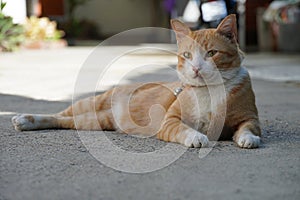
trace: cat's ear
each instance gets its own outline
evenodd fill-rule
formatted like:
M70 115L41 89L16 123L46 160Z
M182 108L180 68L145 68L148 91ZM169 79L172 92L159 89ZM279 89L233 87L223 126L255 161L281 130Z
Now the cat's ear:
M233 14L231 14L224 18L217 28L217 33L218 33L226 37L232 41L235 42L237 42L237 31L236 16Z
M171 19L171 25L173 30L175 31L177 40L181 40L182 39L188 35L189 35L191 31L189 27L182 22L176 19Z

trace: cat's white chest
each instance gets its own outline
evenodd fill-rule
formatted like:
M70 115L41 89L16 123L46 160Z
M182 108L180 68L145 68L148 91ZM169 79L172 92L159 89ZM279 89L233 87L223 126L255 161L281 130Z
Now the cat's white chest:
M183 112L183 121L190 126L195 129L203 133L206 133L208 129L211 119L212 114L216 112L217 112L216 108L222 101L223 100L222 95L215 95L213 94L217 92L204 87L202 88L190 89L186 91L186 95L183 103L186 104L182 107L186 109Z
M179 99L182 101L180 102L181 106L182 114L182 121L186 124L195 129L198 130L206 129L207 125L209 121L209 117L211 112L211 105L209 93L207 90L187 88L185 92L183 93L183 97Z

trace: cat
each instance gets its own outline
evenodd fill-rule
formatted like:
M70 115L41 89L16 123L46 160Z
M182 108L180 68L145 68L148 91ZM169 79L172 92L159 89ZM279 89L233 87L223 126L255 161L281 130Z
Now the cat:
M236 15L227 15L215 29L207 29L192 31L187 25L176 19L171 19L171 26L175 33L178 47L178 61L177 70L180 81L174 82L141 83L119 86L97 96L86 98L75 103L62 112L51 115L19 114L13 117L12 122L16 130L21 131L56 128L86 130L100 130L117 131L129 134L138 134L142 136L155 136L161 140L183 144L188 147L205 147L209 145L209 140L216 140L224 138L232 138L240 148L257 148L260 143L261 130L259 124L258 113L255 103L255 98L248 72L241 65L244 55L240 49L237 40ZM219 134L217 133L218 119L223 119L223 123ZM216 81L218 73L221 80ZM215 100L210 99L213 92Z

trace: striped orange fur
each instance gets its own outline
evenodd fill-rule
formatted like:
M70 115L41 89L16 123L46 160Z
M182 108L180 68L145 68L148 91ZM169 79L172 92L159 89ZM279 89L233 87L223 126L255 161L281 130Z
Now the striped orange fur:
M232 138L242 148L253 148L258 147L260 140L260 129L254 94L252 90L250 78L247 71L240 65L244 56L239 47L237 41L236 19L234 15L228 15L216 29L209 29L192 31L183 23L178 20L172 20L171 25L176 34L178 49L178 64L177 69L180 81L171 83L160 82L156 83L138 84L127 85L114 88L100 95L81 100L72 105L65 110L54 115L40 115L26 114L18 115L12 118L15 129L21 131L56 128L86 130L113 130L129 134L136 134L144 136L155 136L159 139L170 142L175 142L191 147L207 146L209 141L224 138ZM217 130L217 120L224 118L224 126L219 133ZM217 92L213 97L217 99L212 100L212 91L223 91L217 88L224 88L224 96ZM173 93L176 89L180 92Z

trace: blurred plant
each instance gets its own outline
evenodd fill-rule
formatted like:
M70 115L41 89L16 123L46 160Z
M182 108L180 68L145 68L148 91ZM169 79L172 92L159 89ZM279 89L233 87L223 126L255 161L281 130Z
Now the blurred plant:
M40 18L34 17L36 16L30 16L32 17L26 19L26 21L24 25L25 29L25 35L27 39L35 41L44 40L59 40L64 34L64 32L59 30L57 30L57 25L55 21L50 21L49 18L44 17Z
M74 21L75 19L74 13L77 7L81 5L83 5L87 2L91 0L68 0L68 9L69 17L70 21Z
M64 29L66 32L66 36L69 38L76 38L80 36L84 30L85 29L81 26L83 25L82 20L76 19L75 15L75 11L79 6L83 5L89 1L91 0L67 0L68 4L68 13L69 17L68 21L64 24L62 25Z
M6 5L6 3L1 0L0 5L0 51L13 51L17 49L23 41L24 39L24 31L23 26L16 24L13 23L13 19L9 16L5 16L2 11Z

